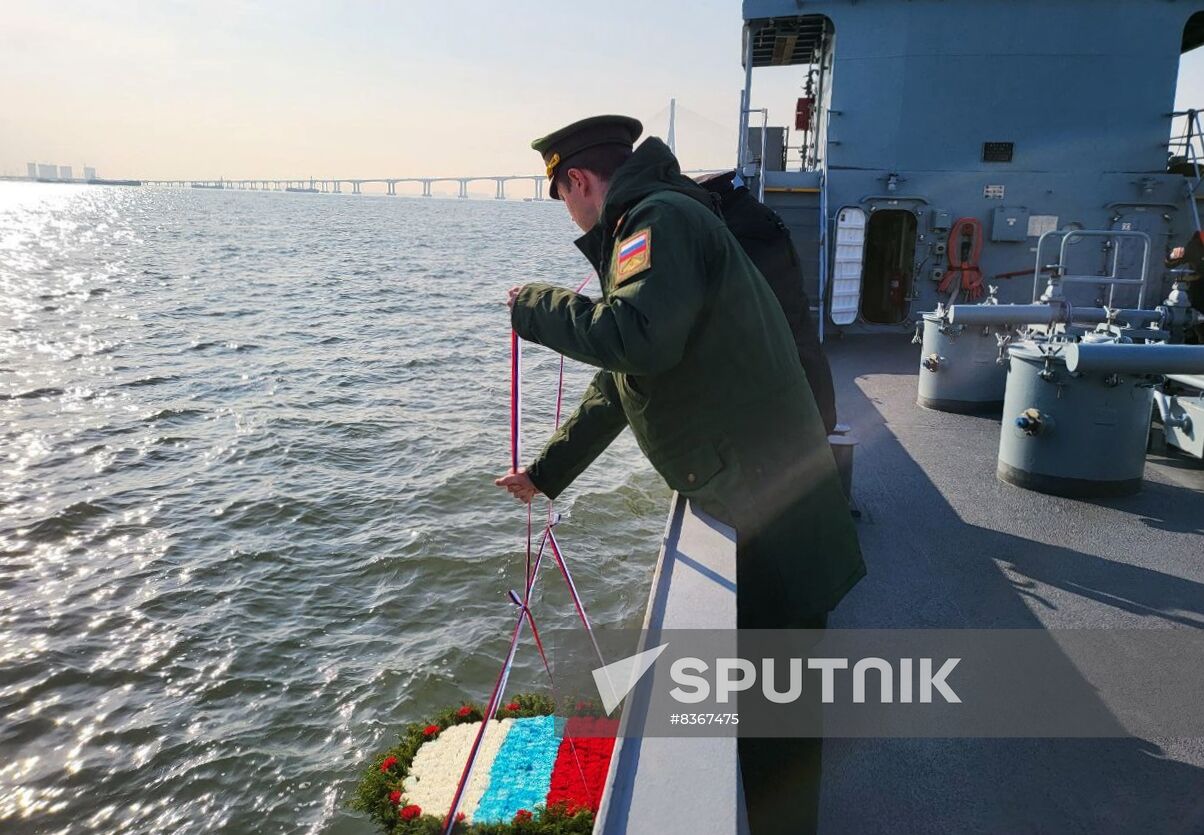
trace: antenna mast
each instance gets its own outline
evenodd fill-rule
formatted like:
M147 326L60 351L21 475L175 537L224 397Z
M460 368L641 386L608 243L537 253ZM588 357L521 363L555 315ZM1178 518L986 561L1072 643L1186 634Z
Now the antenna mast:
M669 108L669 120L667 136L667 143L671 152L676 153L675 142L675 121L676 99L671 97Z

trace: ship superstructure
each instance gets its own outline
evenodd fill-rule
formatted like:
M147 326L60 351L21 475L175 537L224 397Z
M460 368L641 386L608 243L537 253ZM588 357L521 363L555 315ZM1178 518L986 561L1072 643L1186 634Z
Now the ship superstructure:
M1070 274L1134 280L1149 274L1144 304L1157 304L1171 288L1158 269L1172 247L1198 228L1199 175L1191 160L1193 148L1171 142L1172 128L1182 132L1189 114L1173 115L1180 53L1204 44L1204 3L1172 0L984 0L955 4L938 0L744 0L743 54L746 78L741 115L740 166L750 183L789 224L806 263L809 296L821 303L824 330L861 331L909 327L940 302L977 300L993 284L1000 302L1031 301L1034 272L1057 258L1058 233L1075 229L1141 232L1149 238L1074 240L1065 265ZM799 91L793 124L768 125L765 110L752 110L760 70L773 67L797 67ZM1138 286L1077 283L1066 294L1075 305L1137 306ZM966 282L959 266L977 269ZM1038 258L1037 241L1052 232Z

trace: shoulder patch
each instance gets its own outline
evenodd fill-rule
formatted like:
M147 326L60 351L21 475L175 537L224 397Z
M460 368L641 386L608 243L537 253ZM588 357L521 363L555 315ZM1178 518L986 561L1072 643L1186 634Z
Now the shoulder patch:
M619 286L626 280L651 267L651 227L646 227L619 242L616 249L615 270L615 287Z

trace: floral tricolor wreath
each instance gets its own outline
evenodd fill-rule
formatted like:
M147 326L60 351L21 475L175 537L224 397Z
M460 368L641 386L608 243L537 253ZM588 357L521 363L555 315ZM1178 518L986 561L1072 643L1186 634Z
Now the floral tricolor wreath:
M554 703L546 697L523 693L500 708L487 731L456 818L455 832L476 835L583 835L592 831L615 740L617 720L579 715L562 721L552 715ZM443 816L450 807L472 742L484 717L478 705L466 704L446 711L429 723L411 723L399 736L398 743L375 757L365 770L350 806L372 817L388 835L424 835L443 832Z

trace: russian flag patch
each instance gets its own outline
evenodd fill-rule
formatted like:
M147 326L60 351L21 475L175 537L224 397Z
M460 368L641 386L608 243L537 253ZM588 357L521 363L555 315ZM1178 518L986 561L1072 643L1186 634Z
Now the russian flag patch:
M619 242L615 264L615 285L618 286L628 279L651 266L651 228L644 228Z

